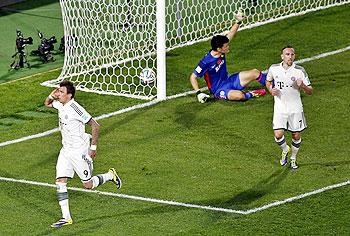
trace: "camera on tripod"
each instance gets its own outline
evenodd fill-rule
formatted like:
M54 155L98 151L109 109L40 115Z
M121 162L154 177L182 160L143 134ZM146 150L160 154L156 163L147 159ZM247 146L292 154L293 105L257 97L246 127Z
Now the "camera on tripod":
M32 37L24 38L22 33L18 28L16 31L17 38L16 36L16 53L11 57L16 59L11 63L10 67L17 70L17 69L25 67L24 66L25 63L29 69L30 68L30 64L27 62L27 58L25 52L25 46L33 44L33 40ZM18 59L17 57L18 55Z
M41 41L39 47L38 45L38 50L35 50L31 52L31 55L35 55L40 57L44 64L45 63L55 60L52 54L52 50L54 50L54 44L57 43L57 40L55 36L53 36L48 39L44 37L43 33L38 30L38 35Z

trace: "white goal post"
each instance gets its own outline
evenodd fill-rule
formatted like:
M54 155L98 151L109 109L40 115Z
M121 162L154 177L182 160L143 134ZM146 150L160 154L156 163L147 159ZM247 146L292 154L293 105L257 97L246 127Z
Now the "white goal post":
M65 50L64 66L60 75L57 79L42 83L42 85L55 87L63 80L69 80L75 83L78 90L144 99L151 99L155 98L162 100L166 98L166 63L165 56L167 51L209 39L213 35L223 33L231 27L234 19L234 13L241 7L247 16L240 29L250 28L289 17L338 5L347 4L350 0L193 0L60 0L64 28ZM156 72L156 80L152 83L145 83L141 80L139 75L144 68L149 68Z

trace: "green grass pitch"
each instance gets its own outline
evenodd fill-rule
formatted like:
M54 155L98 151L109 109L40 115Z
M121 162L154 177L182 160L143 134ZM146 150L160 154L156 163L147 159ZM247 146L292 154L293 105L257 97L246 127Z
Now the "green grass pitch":
M309 127L302 133L303 142L298 157L300 168L295 171L279 166L280 148L274 143L271 125L273 102L271 95L241 103L237 102L213 101L200 105L193 95L172 99L147 107L100 120L101 130L98 155L95 161L95 174L107 171L111 167L116 167L123 181L123 188L118 191L112 183L101 186L100 191L221 208L240 210L252 209L349 180L350 170L349 150L350 110L350 50L302 64L308 73L314 89L313 96L303 95L303 102ZM60 210L56 198L56 190L51 187L4 181L0 181L0 212L3 217L0 228L0 235L226 235L348 235L350 231L349 185L338 188L246 215L162 204L70 190L70 204L74 225L52 230L49 225L60 217ZM298 59L307 58L326 52L348 47L350 35L349 4L312 13L240 32L231 44L231 51L227 56L229 73L252 68L265 69L271 64L278 62L280 50L285 44L292 44L296 48ZM0 143L43 132L58 127L56 113L43 107L43 101L52 89L40 86L40 82L57 77L60 71L48 71L62 64L59 60L52 64L38 66L38 71L23 70L16 74L1 67L2 82L0 86ZM0 147L0 177L26 180L54 184L56 158L60 148L60 134L56 133L47 136ZM191 89L188 77L198 61L209 49L209 41L174 50L167 54L168 95L183 93ZM145 101L118 97L77 92L76 99L95 117L137 104ZM0 15L0 26L10 22L16 13ZM22 21L38 8L24 10L17 20ZM69 183L71 187L82 187L76 177ZM20 80L11 80L38 72L43 72ZM57 28L49 34L60 34L59 22ZM11 54L12 47L0 48ZM41 7L51 9L52 3ZM291 136L287 133L286 138L290 144ZM17 27L5 29L11 32ZM0 34L2 43L6 37ZM252 87L260 86L256 82Z

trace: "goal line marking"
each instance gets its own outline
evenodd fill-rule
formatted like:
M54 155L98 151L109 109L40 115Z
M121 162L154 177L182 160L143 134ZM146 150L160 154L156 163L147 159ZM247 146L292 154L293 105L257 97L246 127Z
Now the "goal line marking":
M332 185L319 189L299 195L282 200L273 202L259 207L246 210L236 210L227 208L223 208L210 206L199 205L188 203L184 203L175 201L163 200L159 199L136 196L129 195L125 194L120 194L111 192L107 192L95 190L89 190L81 188L72 187L68 187L69 190L81 192L91 193L108 196L141 201L150 202L159 204L176 206L181 207L194 208L213 211L231 213L246 215L254 213L274 207L295 201L303 198L321 193L327 191L345 186L350 184L350 180L344 182ZM49 187L56 188L56 185L47 183L25 180L20 180L12 178L0 177L0 181L13 182Z
M151 106L160 102L159 100L152 100L152 101L144 103L139 104L109 113L108 114L104 114L94 118L97 120L103 119L121 114L130 111ZM59 131L58 127L44 132L32 135L27 136L20 138L3 142L0 143L0 147L21 142L32 139L47 136L51 134ZM297 64L300 64L320 59L326 57L344 52L348 50L350 50L350 46L347 46L347 47L340 49L324 53L308 58L302 59L294 62ZM196 92L194 91L190 91L183 93L169 96L164 100L169 100L177 98L186 96L190 94L194 94Z

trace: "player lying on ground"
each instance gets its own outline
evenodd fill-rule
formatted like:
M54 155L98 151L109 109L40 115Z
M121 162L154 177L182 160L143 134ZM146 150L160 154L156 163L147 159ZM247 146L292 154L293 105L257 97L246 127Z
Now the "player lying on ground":
M97 143L99 135L99 125L85 109L74 100L75 90L73 84L69 81L63 81L57 89L53 90L44 103L46 107L54 108L58 110L59 123L62 139L62 146L57 160L56 169L56 176L57 196L62 213L62 219L52 224L51 227L58 227L73 224L69 208L68 199L67 184L68 178L73 178L75 172L78 175L86 189L92 189L104 184L107 180L116 183L118 190L121 186L121 181L114 168L110 168L108 172L96 176L92 176L93 166L93 160L96 156ZM92 129L92 136L85 132L85 124L90 125ZM91 139L91 147L90 144L90 137Z
M242 12L240 10L235 16L236 21L226 36L220 35L214 36L211 41L211 49L197 65L190 77L190 81L193 88L197 93L197 98L200 103L205 103L210 96L199 89L198 78L205 76L204 77L211 94L217 99L244 101L248 100L254 97L264 96L266 93L265 89L262 89L250 91L244 91L246 86L252 81L256 80L261 84L265 86L266 74L254 69L246 71L242 71L228 76L226 65L226 59L225 54L229 52L229 43L234 37L244 17Z

